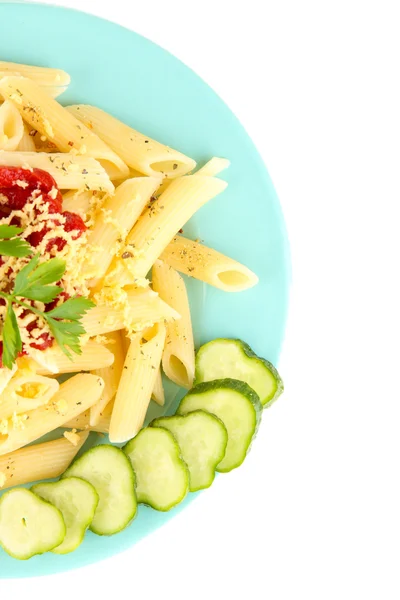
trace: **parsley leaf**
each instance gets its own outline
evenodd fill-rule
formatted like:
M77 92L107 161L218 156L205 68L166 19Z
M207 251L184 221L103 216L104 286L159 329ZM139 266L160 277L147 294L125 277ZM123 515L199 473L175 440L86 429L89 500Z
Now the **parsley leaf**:
M32 249L28 242L17 237L23 230L23 229L10 225L0 225L0 255L18 257L25 257L32 254Z
M46 285L60 280L65 272L66 266L65 261L55 258L51 259L47 262L39 265L39 255L35 255L31 261L16 276L13 294L17 296L46 303L52 302L62 291L62 287Z
M10 225L0 225L0 238L3 239L9 239L15 237L19 234L23 232L23 229L16 226Z
M24 240L17 238L4 241L0 241L0 255L6 256L19 257L24 257L28 256L32 254L32 249L30 245Z
M72 361L72 357L70 350L79 355L82 353L79 341L79 337L85 333L85 329L83 328L82 324L77 321L58 321L46 315L46 319L50 328L51 332L65 355Z
M6 316L3 328L3 348L2 363L9 369L11 369L19 353L22 349L22 343L16 315L9 300L7 309Z
M78 320L82 318L86 312L96 305L90 300L86 298L82 297L74 297L67 300L62 304L45 314L48 316L59 319Z

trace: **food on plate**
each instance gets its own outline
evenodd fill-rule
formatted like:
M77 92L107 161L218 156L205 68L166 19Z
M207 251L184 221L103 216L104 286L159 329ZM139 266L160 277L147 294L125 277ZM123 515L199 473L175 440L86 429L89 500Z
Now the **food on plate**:
M12 556L21 560L45 552L65 555L80 546L87 529L98 535L114 535L129 525L142 502L160 511L170 511L190 493L210 486L217 472L227 472L241 465L257 432L263 406L269 406L284 390L274 365L256 355L242 340L216 339L202 346L196 356L187 280L189 276L215 288L215 293L247 291L257 284L259 278L248 266L182 234L188 220L206 204L224 192L228 184L218 175L230 165L228 158L213 157L199 168L192 158L153 139L97 107L80 104L64 107L58 100L71 81L63 70L0 61L0 491L0 521L0 545ZM174 414L164 383L167 379L188 391ZM145 426L151 398L169 413ZM34 483L30 491L12 486ZM57 482L42 481L62 476Z

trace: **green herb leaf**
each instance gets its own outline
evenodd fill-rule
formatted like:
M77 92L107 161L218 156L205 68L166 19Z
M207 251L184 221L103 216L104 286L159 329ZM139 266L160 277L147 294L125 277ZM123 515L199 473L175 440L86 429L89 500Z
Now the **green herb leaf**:
M39 265L35 270L28 275L28 280L30 284L40 285L44 285L54 283L60 280L63 276L65 272L66 268L66 263L62 260L57 258L53 258L48 261Z
M70 350L79 355L82 353L79 337L85 333L83 326L77 321L68 322L62 321L58 321L46 315L47 321L49 325L51 332L59 345L60 348L65 355L72 361L72 356Z
M0 255L7 256L20 257L24 257L28 256L32 254L32 249L30 245L24 240L17 238L16 239L4 241L0 241Z
M60 280L65 272L66 266L65 261L55 258L39 265L39 255L35 255L31 261L16 275L15 284L13 295L47 303L51 302L61 293L62 289L58 286L54 286L46 285Z
M92 301L86 298L82 297L74 297L67 300L62 304L45 314L48 316L59 319L64 319L76 321L81 319L87 311L94 307L95 305Z
M23 232L23 229L16 226L10 225L0 225L0 239L9 239L17 236L18 235Z
M11 369L19 353L22 349L22 343L16 315L9 300L3 330L3 348L2 363L9 369Z
M35 254L27 265L20 270L16 276L14 286L13 295L17 296L21 296L23 291L28 287L29 283L28 277L34 269L38 266L40 258L40 254Z

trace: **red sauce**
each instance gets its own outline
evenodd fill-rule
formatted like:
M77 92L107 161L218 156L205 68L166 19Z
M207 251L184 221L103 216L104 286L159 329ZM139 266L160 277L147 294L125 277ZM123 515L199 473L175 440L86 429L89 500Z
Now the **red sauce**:
M52 228L49 224L55 227L62 227L66 232L76 231L72 239L78 239L87 228L79 215L62 209L62 196L53 177L45 171L38 169L29 170L18 167L0 167L0 217L12 217L11 224L19 226L20 220L17 214L12 214L23 209L34 193L41 196L41 200L36 212L37 217L44 212L50 213L54 216L41 231L32 233L27 239L31 246L37 247L43 239L46 234ZM44 333L37 339L32 338L31 347L40 350L44 350L52 345L54 339L48 333ZM65 247L67 241L59 237L55 237L46 245L46 251L55 255ZM37 327L37 323L34 321L26 327L29 332ZM45 310L51 310L55 306L57 301L46 306ZM2 365L1 360L3 345L0 340L0 366ZM0 256L0 267L8 258ZM62 295L65 299L69 296L63 291ZM65 217L65 221L60 216ZM0 299L4 303L4 299Z

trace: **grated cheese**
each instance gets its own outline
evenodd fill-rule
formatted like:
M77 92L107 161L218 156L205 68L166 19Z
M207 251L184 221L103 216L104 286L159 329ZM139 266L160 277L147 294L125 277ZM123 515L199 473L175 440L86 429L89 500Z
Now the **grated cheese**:
M73 446L77 446L80 440L80 438L79 434L75 433L78 431L75 429L70 430L72 431L65 431L63 435Z

